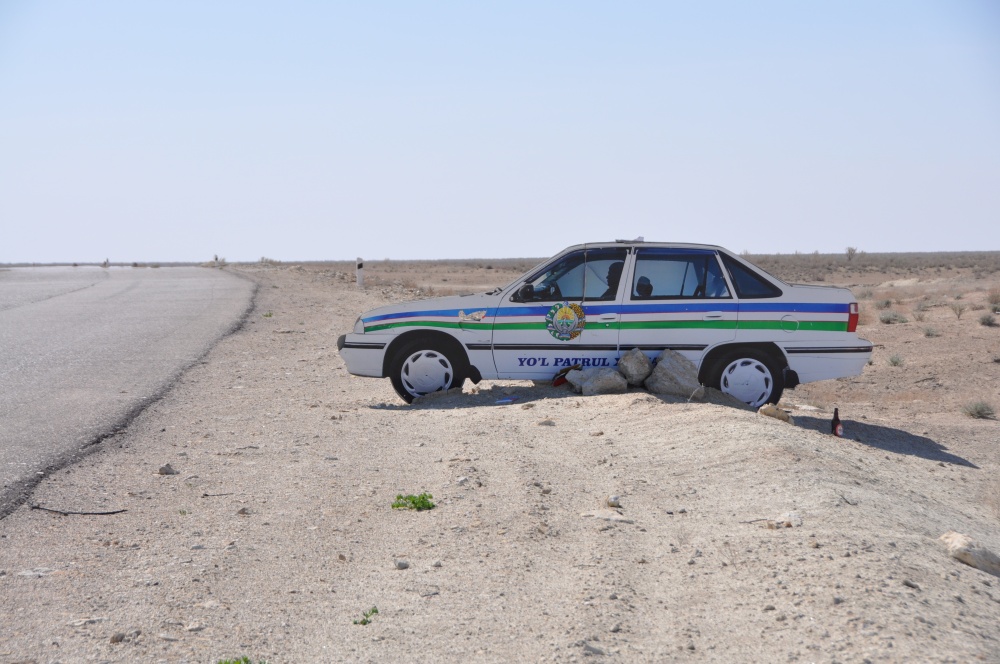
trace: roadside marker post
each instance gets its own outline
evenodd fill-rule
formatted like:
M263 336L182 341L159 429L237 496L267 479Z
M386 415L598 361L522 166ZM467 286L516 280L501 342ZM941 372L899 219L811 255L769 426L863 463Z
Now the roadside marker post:
M363 260L360 256L357 260L356 274L357 288L362 290L364 287Z

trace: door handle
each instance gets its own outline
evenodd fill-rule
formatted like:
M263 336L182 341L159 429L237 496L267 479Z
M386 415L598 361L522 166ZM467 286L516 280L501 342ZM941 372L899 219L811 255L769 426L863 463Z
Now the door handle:
M722 312L712 312L704 314L703 320L715 320L720 319L724 316Z
M614 321L618 319L617 314L607 314L599 316L598 321Z

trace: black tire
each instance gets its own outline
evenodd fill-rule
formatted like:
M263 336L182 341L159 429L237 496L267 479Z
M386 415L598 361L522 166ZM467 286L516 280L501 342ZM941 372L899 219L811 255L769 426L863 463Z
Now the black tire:
M784 390L784 366L777 363L772 356L759 350L747 348L738 349L723 356L715 364L708 382L709 385L746 403L752 407L757 408L767 403L778 403Z
M468 363L463 354L446 344L433 340L417 340L405 344L396 352L390 365L389 376L395 390L405 402L410 403L417 397L433 392L461 386L468 375Z

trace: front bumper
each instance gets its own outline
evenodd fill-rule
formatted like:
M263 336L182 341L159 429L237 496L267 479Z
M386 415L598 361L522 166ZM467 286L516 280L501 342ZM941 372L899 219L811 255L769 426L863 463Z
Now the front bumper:
M354 375L373 377L384 377L383 368L386 349L389 341L373 341L371 335L347 334L339 337L337 341L338 351L345 363L349 372Z

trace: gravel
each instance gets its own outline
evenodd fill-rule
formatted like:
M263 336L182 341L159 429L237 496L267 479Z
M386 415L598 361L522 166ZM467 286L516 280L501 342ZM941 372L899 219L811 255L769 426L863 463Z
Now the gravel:
M261 285L256 310L242 330L223 340L165 396L88 458L41 481L31 501L68 511L128 511L110 516L62 516L22 507L0 524L0 661L215 661L243 656L275 662L613 660L636 662L672 661L684 652L701 661L863 661L990 661L1000 636L1000 581L949 558L935 539L947 530L963 532L1000 551L998 523L983 499L998 468L987 434L957 435L982 422L930 429L964 465L902 452L913 438L906 421L856 404L840 412L879 427L880 447L832 437L796 418L797 426L713 402L693 403L634 391L586 398L542 384L493 382L406 407L386 381L348 376L336 351L336 340L363 310L403 296L398 289L358 292L344 275L319 267L276 266L245 269ZM420 512L390 508L396 494L432 493L437 507ZM807 527L766 528L773 516L794 512ZM510 409L496 402L511 395L535 407ZM167 463L181 469L181 477L149 472ZM607 508L608 496L627 495L624 507ZM366 626L353 623L374 606L379 609Z

